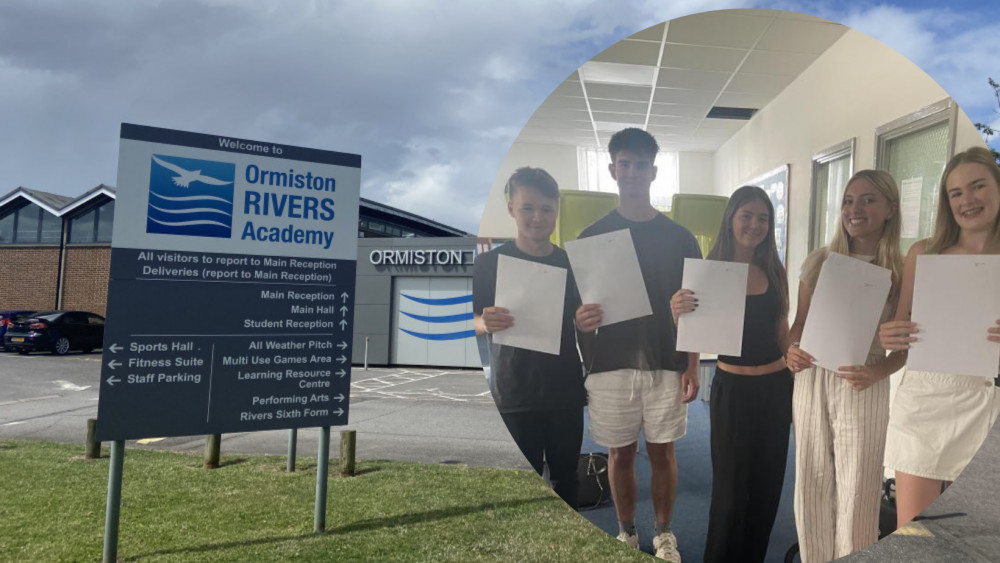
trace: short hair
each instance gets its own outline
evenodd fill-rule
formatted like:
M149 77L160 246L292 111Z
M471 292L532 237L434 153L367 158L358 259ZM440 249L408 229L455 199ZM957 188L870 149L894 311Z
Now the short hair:
M642 129L633 127L621 130L615 133L609 141L608 150L613 163L617 153L623 150L627 150L643 156L648 156L652 161L660 149L654 137L649 133Z
M513 197L515 188L519 186L531 187L537 190L545 197L558 200L560 196L557 182L547 171L541 168L521 167L516 170L509 178L504 188L505 197L509 202Z

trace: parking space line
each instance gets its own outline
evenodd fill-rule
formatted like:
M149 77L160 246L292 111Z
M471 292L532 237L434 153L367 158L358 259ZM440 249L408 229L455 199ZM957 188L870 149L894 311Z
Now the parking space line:
M59 398L62 396L58 395L48 395L50 396L45 396L29 398L20 399L11 401L0 402L0 406L29 402Z

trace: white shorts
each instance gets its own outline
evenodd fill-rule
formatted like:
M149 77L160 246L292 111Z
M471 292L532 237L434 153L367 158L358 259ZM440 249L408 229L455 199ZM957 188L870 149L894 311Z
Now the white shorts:
M886 440L885 467L916 476L947 481L954 481L976 453L986 437L1000 410L1000 393L991 378L987 378L906 370L893 399Z
M662 370L650 371L625 369L607 372L592 373L584 380L588 396L589 426L591 437L597 444L608 447L623 447L638 441L640 429L644 432L646 441L650 443L672 443L686 434L687 405L681 401L680 373Z

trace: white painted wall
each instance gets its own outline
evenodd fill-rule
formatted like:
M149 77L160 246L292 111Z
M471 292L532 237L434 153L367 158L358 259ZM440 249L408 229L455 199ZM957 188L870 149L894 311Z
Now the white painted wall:
M716 185L714 178L715 176L714 153L706 152L679 152L678 157L678 183L680 194L712 194Z
M576 147L563 145L547 144L519 143L515 142L506 156L493 183L484 209L484 213L478 234L479 238L514 238L516 234L515 225L508 213L503 191L506 181L516 169L524 166L539 167L543 168L553 176L561 189L578 189L577 152Z
M715 194L728 195L744 182L786 163L790 164L789 257L789 279L795 280L808 249L812 154L853 137L856 141L854 170L874 167L875 128L946 98L948 94L921 69L894 50L857 31L850 30L714 154ZM956 151L984 142L964 113L959 112L956 140ZM798 286L792 282L791 286L793 310Z

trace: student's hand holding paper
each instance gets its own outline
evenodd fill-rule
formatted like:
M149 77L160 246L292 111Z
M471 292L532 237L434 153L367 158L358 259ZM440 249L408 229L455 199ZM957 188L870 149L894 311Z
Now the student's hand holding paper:
M486 333L493 333L505 330L514 326L514 319L509 313L508 309L501 307L485 307L481 315L486 329Z
M815 358L800 348L797 343L793 343L789 348L786 354L786 364L790 371L796 373L815 365Z
M590 333L594 331L600 326L603 319L603 313L599 304L585 304L580 306L576 312L575 318L576 322L576 326L581 332Z
M670 304L673 320L676 325L680 315L692 312L697 308L698 301L693 291L686 289L680 289L671 297Z
M880 345L887 351L906 350L910 348L910 343L917 341L917 337L911 336L919 332L916 323L908 321L890 321L880 325L879 332Z
M845 379L852 387L856 391L862 391L888 375L882 368L875 366L842 366L834 373L839 377Z
M987 330L988 334L987 338L989 341L996 342L1000 343L1000 319L996 319L996 325L998 326L991 327Z

